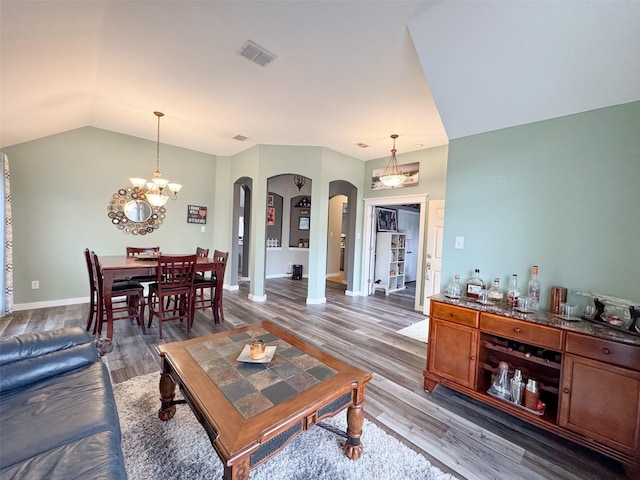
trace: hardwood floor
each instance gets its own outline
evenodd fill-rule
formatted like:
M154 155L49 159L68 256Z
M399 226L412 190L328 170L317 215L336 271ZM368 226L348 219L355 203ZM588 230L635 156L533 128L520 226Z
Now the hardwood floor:
M413 297L407 294L385 296L381 291L370 297L350 297L344 295L345 285L338 282L327 281L326 305L305 305L307 280L296 281L282 278L266 280L267 300L261 304L248 301L248 284L241 285L239 291L224 291L225 323L214 326L211 312L197 312L192 333L186 333L186 325L179 322L168 322L163 325L164 338L159 340L156 322L144 336L138 327L125 320L114 324L115 349L105 357L114 382L118 383L139 375L159 371L160 362L155 350L156 345L200 336L237 327L260 320L270 320L329 353L372 373L374 379L367 385L366 417L427 457L433 464L463 480L481 479L528 480L552 479L567 480L618 480L624 478L624 471L619 463L540 430L500 412L442 387L429 394L422 389L422 374L426 359L426 344L395 333L401 329L425 319L424 315L413 311ZM88 304L16 312L0 320L0 336L85 324ZM362 441L366 450L366 431Z

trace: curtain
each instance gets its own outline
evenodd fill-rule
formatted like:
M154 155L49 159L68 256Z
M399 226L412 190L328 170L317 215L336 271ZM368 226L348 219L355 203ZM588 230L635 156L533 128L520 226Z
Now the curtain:
M9 161L6 154L0 154L3 159L4 181L0 182L4 201L4 207L2 211L2 222L0 222L0 233L3 239L3 248L1 258L2 275L0 275L0 316L12 313L14 304L13 301L13 256L12 233L11 197L10 188L10 182Z

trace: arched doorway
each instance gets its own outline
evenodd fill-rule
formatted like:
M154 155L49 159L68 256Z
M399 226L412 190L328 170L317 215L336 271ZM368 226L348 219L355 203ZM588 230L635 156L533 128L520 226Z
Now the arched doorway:
M232 247L230 281L231 289L237 289L240 280L249 280L250 240L251 210L252 179L248 177L241 177L234 183L233 196L233 217L232 236L231 243Z
M266 242L265 267L265 279L292 276L294 264L302 267L302 276L308 276L310 243L310 217L312 205L311 191L312 187L312 179L303 176L294 174L280 174L267 178L267 208L265 238Z
M354 291L354 262L357 203L357 188L352 184L343 180L336 180L329 183L329 199L330 209L328 221L327 238L328 249L338 248L338 251L327 252L327 273L331 274L335 268L335 256L330 254L337 254L338 258L342 257L340 263L346 288L345 294L352 295ZM339 215L339 220L334 216ZM331 208L333 202L333 214ZM339 228L336 227L339 221Z

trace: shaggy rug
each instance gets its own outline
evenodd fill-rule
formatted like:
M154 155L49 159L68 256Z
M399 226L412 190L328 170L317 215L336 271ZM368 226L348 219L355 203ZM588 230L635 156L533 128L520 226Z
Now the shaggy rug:
M397 331L397 333L420 341L426 343L428 338L429 321L430 320L426 319L421 321Z
M222 462L215 452L204 430L195 418L188 405L178 405L175 417L166 423L158 419L159 397L158 388L159 374L152 374L134 378L126 382L114 385L115 394L122 432L122 447L125 457L125 464L129 480L156 479L221 479L223 474ZM430 464L426 459L386 433L374 424L365 419L362 439L364 447L363 456L357 461L350 461L342 452L343 438L322 428L315 426L294 438L282 451L251 472L251 480L302 480L315 479L330 480L341 479L456 480L450 475L444 473ZM324 423L346 431L346 414L342 412Z

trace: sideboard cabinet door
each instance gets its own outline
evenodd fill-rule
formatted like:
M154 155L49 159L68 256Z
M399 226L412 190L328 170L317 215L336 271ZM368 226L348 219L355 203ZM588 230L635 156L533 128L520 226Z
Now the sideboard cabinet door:
M477 329L433 318L430 335L429 372L474 390L477 368L477 351L478 333Z
M562 380L559 422L561 426L628 454L637 456L640 449L640 372L569 354L565 354Z

